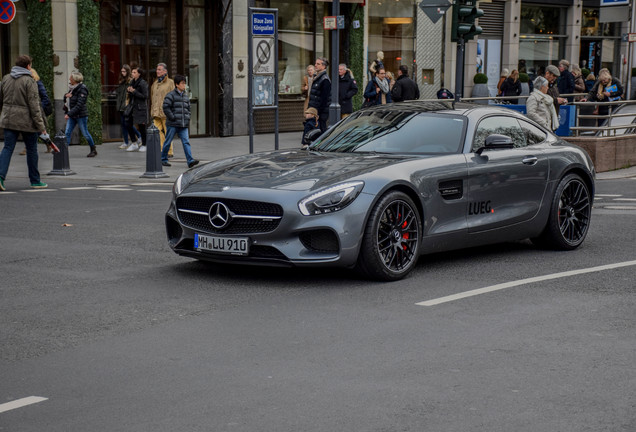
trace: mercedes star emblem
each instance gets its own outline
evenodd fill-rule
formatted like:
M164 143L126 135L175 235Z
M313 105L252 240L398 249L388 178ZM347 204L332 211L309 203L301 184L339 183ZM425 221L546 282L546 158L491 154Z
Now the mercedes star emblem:
M209 216L210 222L214 228L219 229L225 228L229 223L231 219L231 216L229 208L221 202L216 202L212 204L209 212Z

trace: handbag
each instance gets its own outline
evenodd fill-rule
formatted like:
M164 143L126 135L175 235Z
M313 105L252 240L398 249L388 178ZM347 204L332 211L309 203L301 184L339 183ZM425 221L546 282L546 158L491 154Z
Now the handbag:
M363 102L362 107L363 108L371 107L371 106L375 105L375 101L369 98L368 98Z
M133 104L131 103L129 103L125 108L123 114L124 112L124 116L128 117L128 116L132 115L133 108Z
M46 117L50 116L53 112L53 109L51 104L49 103L44 105L43 106L43 111Z

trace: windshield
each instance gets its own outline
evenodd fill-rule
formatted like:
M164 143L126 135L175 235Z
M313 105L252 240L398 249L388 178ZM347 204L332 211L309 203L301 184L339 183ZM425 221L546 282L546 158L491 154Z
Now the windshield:
M371 152L395 154L442 154L459 152L463 146L465 118L459 115L452 115L429 112L421 112L386 110L366 110L355 113L326 133L311 146L311 150L331 152Z

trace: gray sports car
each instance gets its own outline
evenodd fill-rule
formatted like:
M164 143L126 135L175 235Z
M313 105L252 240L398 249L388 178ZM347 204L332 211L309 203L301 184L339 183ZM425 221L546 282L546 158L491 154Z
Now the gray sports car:
M595 172L591 160L583 150L556 137L521 114L504 108L442 102L414 102L379 106L358 111L316 139L307 150L293 149L252 154L213 162L183 173L174 184L172 201L165 218L169 246L178 254L208 261L281 266L339 266L355 268L373 279L396 280L408 275L422 254L527 238L542 246L563 250L576 249L584 240L589 228L594 191Z

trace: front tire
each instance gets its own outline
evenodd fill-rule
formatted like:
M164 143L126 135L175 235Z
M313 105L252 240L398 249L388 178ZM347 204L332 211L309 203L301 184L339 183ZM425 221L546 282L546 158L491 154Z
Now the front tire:
M591 217L592 199L588 187L581 177L575 174L569 174L562 179L557 188L553 198L547 224L542 234L537 238L531 240L536 244L558 250L571 250L577 248L584 240L588 231Z
M375 279L390 281L398 280L406 276L416 264L419 255L422 227L421 218L414 203L408 195L398 191L392 191L381 197L373 209L366 225L357 264L357 269L366 276Z

